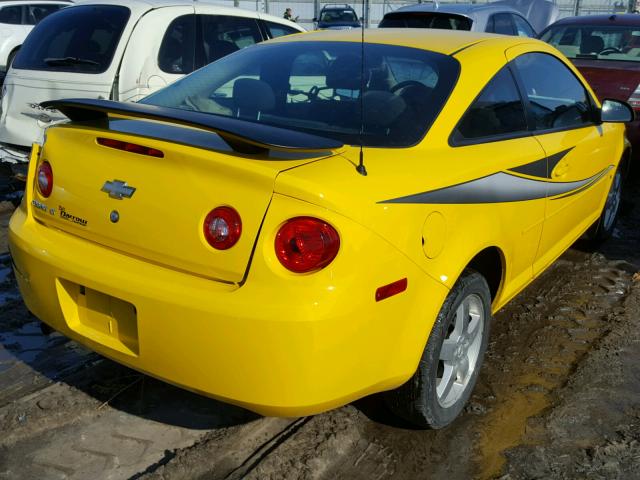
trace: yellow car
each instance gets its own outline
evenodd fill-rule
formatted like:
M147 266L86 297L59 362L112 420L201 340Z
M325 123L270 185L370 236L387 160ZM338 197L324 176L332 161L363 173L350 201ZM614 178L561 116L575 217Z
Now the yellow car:
M134 104L97 100L60 100L42 104L65 113L71 121L48 129L44 145L33 149L24 201L10 222L10 248L19 285L27 307L46 324L111 359L179 386L267 415L294 416L320 412L383 390L393 412L418 425L440 428L454 420L471 394L487 345L491 315L534 279L587 230L600 241L612 232L620 201L622 164L630 155L623 124L633 116L628 105L610 100L601 104L575 68L552 47L533 39L435 30L368 30L362 45L359 31L320 32L287 37L239 51Z

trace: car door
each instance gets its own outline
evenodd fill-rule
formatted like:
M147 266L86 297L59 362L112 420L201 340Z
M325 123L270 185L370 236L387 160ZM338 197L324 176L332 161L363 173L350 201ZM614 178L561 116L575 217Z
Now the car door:
M609 183L607 179L612 179L616 141L608 141L607 137L615 135L614 130L608 125L595 123L595 104L589 92L570 68L558 58L548 53L536 52L518 55L516 47L507 53L514 58L512 62L516 71L523 96L526 100L529 123L547 157L547 169L530 172L546 182L548 191L545 213L545 221L539 249L534 266L534 272L542 270L574 242L591 223L597 218Z
M519 171L524 166L542 162L546 164L545 154L540 144L528 129L523 101L509 66L504 66L490 81L464 114L451 135L449 142L454 149L455 158L463 164L476 165L480 162L484 163L482 176L465 183L460 192L461 198L466 194L473 194L473 203L482 209L482 204L491 204L489 211L500 220L501 234L504 240L505 256L508 260L503 296L508 298L523 287L533 276L532 266L538 248L543 226L546 197L546 188Z

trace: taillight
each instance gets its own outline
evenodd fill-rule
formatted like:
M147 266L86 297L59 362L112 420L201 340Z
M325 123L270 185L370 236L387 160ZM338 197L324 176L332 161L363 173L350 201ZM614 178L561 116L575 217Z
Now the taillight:
M44 198L49 197L52 191L53 187L53 174L51 166L48 161L43 161L39 166L37 172L37 179L38 189L40 193Z
M279 230L275 239L275 246L276 256L283 266L292 272L303 273L321 269L331 263L336 256L340 246L340 238L335 228L323 221L312 217L298 217L288 220Z
M640 84L639 84L631 95L628 100L628 102L632 107L633 109L640 110Z
M231 207L225 206L214 208L206 217L204 223L204 236L208 243L214 248L220 250L225 250L230 248L237 243L240 237L242 229L241 219L237 211Z
M103 146L138 154L146 155L158 158L164 158L164 153L157 149L140 145L114 139L98 137L97 139L97 143Z

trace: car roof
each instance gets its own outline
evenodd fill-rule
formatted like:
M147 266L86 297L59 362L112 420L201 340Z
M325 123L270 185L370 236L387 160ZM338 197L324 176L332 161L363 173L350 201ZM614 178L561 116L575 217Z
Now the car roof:
M455 14L467 16L471 16L479 12L493 13L504 12L516 13L520 14L518 11L510 7L502 5L480 4L441 4L437 5L432 3L419 4L402 7L392 12L388 12L391 14L398 12L408 13L413 12L433 12Z
M74 1L70 0L0 0L0 6L14 5L31 4L45 4L49 3L54 4L67 4L72 5Z
M610 14L606 15L594 15L571 17L567 17L559 20L550 26L571 24L582 25L632 25L636 26L640 25L640 15L636 14Z
M452 54L478 43L491 40L494 45L500 44L500 48L506 49L523 43L538 43L546 45L539 40L523 37L454 30L436 29L382 28L383 29L365 29L365 43L394 45L427 50L448 55ZM285 36L266 42L270 43L296 41L326 41L361 42L362 32L359 28L350 30L327 30L303 33L290 36Z
M178 6L194 6L194 0L82 0L72 4L72 6L91 5L118 5L127 7L132 11L138 11L140 16L146 11L158 8ZM259 15L262 20L274 21L286 25L291 25L293 28L305 30L298 24L279 17L241 8L223 6L213 1L203 0L198 0L197 5L206 7L211 10L215 9L215 13L233 16L242 16L242 13Z

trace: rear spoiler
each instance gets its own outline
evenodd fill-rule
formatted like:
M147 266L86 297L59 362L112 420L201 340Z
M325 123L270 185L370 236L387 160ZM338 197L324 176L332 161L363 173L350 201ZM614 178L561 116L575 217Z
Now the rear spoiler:
M44 108L56 109L73 121L94 121L107 120L109 114L156 120L209 130L217 134L236 151L243 153L259 153L265 150L323 151L340 149L344 144L338 141L314 135L218 115L138 103L91 99L67 99L47 101L40 104Z

